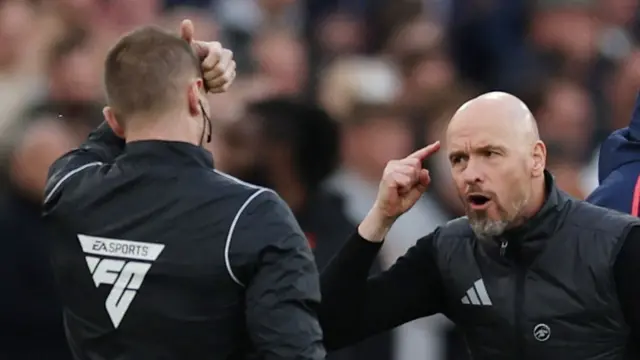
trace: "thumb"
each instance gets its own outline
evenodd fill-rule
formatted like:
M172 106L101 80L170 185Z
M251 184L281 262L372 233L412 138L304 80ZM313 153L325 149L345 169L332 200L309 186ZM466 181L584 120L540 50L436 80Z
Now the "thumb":
M194 40L194 34L195 32L193 23L190 19L186 19L181 22L180 29L180 34L181 38L189 43L197 57L202 60L208 55L208 50L202 41Z
M194 26L191 20L187 19L186 19L181 22L180 29L180 34L181 38L191 44L193 42L194 34Z

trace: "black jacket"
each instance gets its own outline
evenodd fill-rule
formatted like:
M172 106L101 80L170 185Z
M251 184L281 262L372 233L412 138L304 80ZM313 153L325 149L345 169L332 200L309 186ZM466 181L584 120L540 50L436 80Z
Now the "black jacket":
M317 271L307 242L288 207L272 191L251 185L214 170L211 154L199 147L187 143L160 141L137 141L126 145L104 124L91 134L84 145L55 162L51 169L46 191L45 216L69 237L53 243L53 264L61 292L68 338L77 359L247 359L321 359L325 357L320 329L315 313L320 297Z
M523 226L509 231L495 242L479 241L473 234L466 218L453 220L422 239L387 272L367 280L367 271L380 246L354 235L322 275L323 303L319 313L328 349L345 346L358 340L417 318L441 312L455 322L463 333L472 359L489 360L517 359L608 360L637 359L640 295L636 281L640 275L640 234L639 221L635 218L573 199L556 188L551 177L547 174L548 199L537 215Z

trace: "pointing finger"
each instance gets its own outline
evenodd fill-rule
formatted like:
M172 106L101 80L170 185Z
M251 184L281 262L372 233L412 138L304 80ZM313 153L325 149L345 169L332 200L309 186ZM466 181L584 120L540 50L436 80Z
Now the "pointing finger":
M422 168L422 163L421 159L409 157L403 159L398 161L398 163L403 165L415 168Z
M413 158L418 159L422 161L436 152L440 149L440 141L437 141L415 152L408 156L408 158Z

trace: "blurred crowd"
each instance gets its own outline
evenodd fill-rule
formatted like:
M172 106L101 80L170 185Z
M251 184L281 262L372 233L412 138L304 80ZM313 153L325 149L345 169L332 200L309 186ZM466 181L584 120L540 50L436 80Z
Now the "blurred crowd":
M315 253L319 267L323 267L372 205L383 168L388 160L401 158L420 146L440 138L451 114L468 99L488 90L505 90L522 98L534 113L549 153L548 166L562 189L582 199L597 186L597 148L610 131L627 125L640 83L640 52L636 46L639 33L638 0L97 0L0 0L0 230L2 234L0 297L0 359L67 359L59 307L48 264L47 244L54 236L40 220L39 211L48 166L60 155L80 144L91 129L102 121L103 92L101 80L104 55L119 36L141 25L156 24L177 32L182 18L193 20L197 39L217 40L233 50L238 66L238 78L228 93L210 97L215 132L210 148L217 168L242 179L274 188L293 209ZM434 317L417 321L351 349L332 355L329 359L418 360L465 359L464 346L446 319ZM419 237L462 212L450 180L447 160L442 154L428 161L435 184L414 209L402 217L389 235L374 272L387 267Z

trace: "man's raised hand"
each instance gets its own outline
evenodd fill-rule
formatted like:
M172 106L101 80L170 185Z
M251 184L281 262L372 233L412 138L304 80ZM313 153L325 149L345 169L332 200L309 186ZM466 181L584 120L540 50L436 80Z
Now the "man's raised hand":
M190 44L195 53L201 61L203 76L205 85L208 92L215 93L219 93L226 92L236 77L236 64L233 58L233 54L230 50L223 48L220 43L214 41L210 42L194 40L194 28L193 23L187 19L182 21L180 28L181 37Z
M435 142L415 152L401 160L393 160L388 163L384 171L382 179L380 183L376 205L384 216L394 220L412 207L426 190L430 182L429 171L422 168L422 164L425 159L437 151L440 147L440 142Z
M381 241L397 218L414 206L420 197L427 189L431 181L428 170L421 168L424 160L439 150L440 142L435 142L415 152L403 159L390 161L384 170L375 204L367 216L359 226L359 232L361 236L370 241L376 242Z

